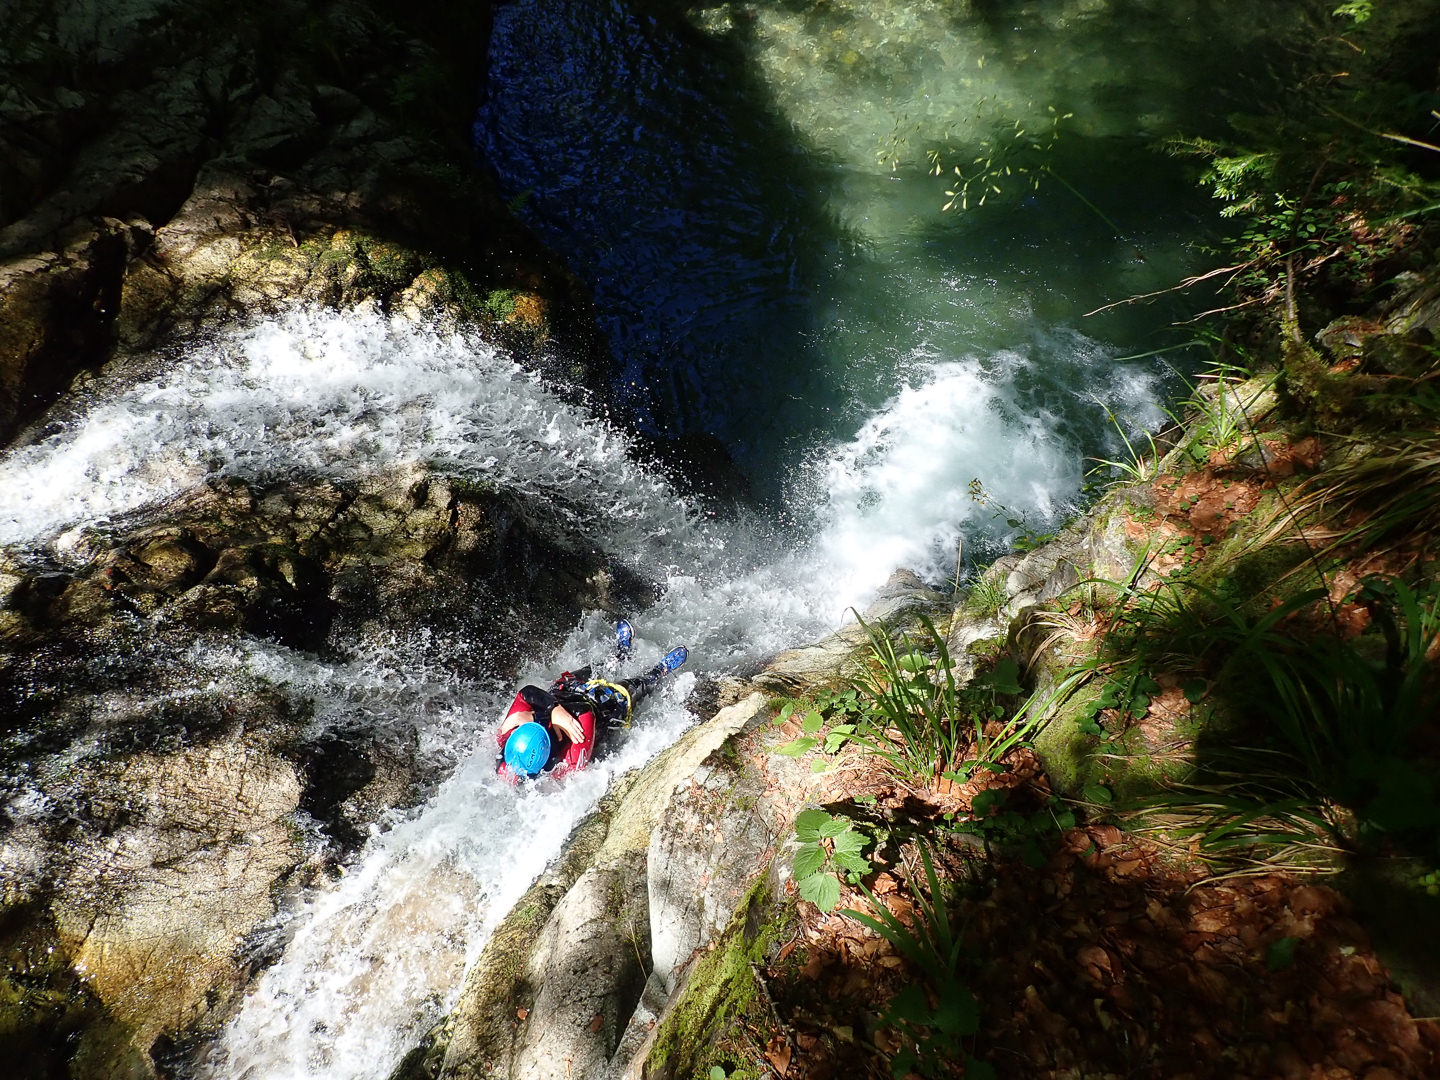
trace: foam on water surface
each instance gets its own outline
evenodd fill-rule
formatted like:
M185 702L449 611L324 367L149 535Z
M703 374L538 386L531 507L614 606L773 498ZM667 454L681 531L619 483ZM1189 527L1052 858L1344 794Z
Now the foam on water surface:
M899 565L941 581L961 530L989 528L989 512L969 499L968 480L979 476L995 501L1047 522L1076 492L1080 468L1056 414L1049 413L1029 349L991 356L949 356L934 348L905 357L893 395L845 441L816 447L791 482L790 526L705 518L656 474L635 463L627 436L550 393L489 344L359 312L295 311L195 347L163 373L94 393L43 440L0 458L0 535L11 547L79 558L77 537L211 479L354 478L411 462L566 506L604 552L658 581L660 599L635 617L637 668L683 642L691 661L669 688L642 708L642 722L616 755L562 784L547 780L516 792L493 775L494 722L512 690L426 661L432 649L462 655L487 643L366 639L323 659L250 638L199 641L168 662L172 699L262 683L306 705L316 731L353 725L419 734L421 755L445 778L422 806L385 817L342 879L313 891L284 921L284 954L256 980L239 1013L210 1051L208 1076L252 1080L316 1076L382 1078L449 1005L494 924L556 853L617 772L644 762L694 721L682 702L697 675L738 669L830 631ZM562 668L606 663L613 642L609 616L591 612L554 656L529 657L520 677L542 682ZM1114 405L1144 403L1146 381L1106 381L1097 365L1094 382ZM1103 350L1079 337L1044 346L1096 366Z

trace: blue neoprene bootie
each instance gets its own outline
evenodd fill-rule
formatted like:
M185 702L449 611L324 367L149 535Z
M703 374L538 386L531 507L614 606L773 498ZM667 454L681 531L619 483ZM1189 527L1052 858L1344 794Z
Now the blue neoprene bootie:
M688 657L688 649L684 646L677 646L665 655L659 663L665 672L673 672L685 663Z
M633 628L627 620L621 619L616 624L615 632L617 652L624 654L630 650L633 640Z

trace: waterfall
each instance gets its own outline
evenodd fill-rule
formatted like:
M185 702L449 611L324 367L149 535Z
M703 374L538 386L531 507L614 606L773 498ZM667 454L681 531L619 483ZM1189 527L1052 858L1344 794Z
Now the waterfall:
M1062 425L1014 402L1029 363L1023 351L987 357L916 354L892 397L845 442L816 445L789 479L788 526L749 519L709 520L653 472L635 463L627 435L551 393L498 350L468 335L435 331L370 313L301 310L219 334L154 374L98 380L44 438L0 458L0 540L65 562L83 558L83 532L154 506L188 487L221 477L349 479L409 461L569 508L604 551L661 584L660 600L635 616L637 664L680 642L691 647L688 669L643 709L642 722L618 752L584 774L515 791L493 775L493 724L512 689L427 664L425 640L366 641L326 661L249 637L196 643L175 664L197 688L263 681L310 705L317 727L361 714L371 725L418 729L422 753L448 773L425 804L382 820L343 877L314 891L283 916L284 953L259 978L209 1054L207 1074L218 1078L383 1077L451 1003L491 928L538 875L617 772L644 763L694 721L682 704L698 673L733 670L830 631L902 564L942 581L961 529L987 527L992 511L967 498L967 480L980 476L994 500L1047 521L1073 497L1080 475ZM612 628L598 612L584 617L556 655L531 657L523 676L542 680L559 668L607 662ZM1116 405L1141 406L1154 389L1135 379L1104 390ZM1068 347L1079 363L1099 348L1078 338Z

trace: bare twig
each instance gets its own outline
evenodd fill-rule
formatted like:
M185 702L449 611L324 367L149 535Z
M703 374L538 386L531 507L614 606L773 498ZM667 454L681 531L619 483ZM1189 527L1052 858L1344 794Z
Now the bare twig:
M1238 265L1218 268L1199 275L1195 275L1184 279L1176 285L1149 293L1134 295L1123 300L1111 303L1086 313L1083 317L1088 317L1121 306L1182 290L1225 273L1237 274L1255 264L1257 260L1251 260Z
M1250 306L1263 302L1268 298L1260 296L1235 304L1209 310L1199 313L1193 317L1174 324L1178 326L1189 325L1196 323L1212 315L1220 314Z

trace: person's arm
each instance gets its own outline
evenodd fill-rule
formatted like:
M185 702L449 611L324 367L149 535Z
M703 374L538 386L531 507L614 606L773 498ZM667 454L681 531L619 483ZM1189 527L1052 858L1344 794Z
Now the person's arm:
M533 711L526 709L509 713L502 721L497 734L499 740L503 745L509 733L522 724L533 721L534 717Z
M586 740L584 731L578 720L562 705L556 704L551 711L551 724L560 731L575 744L583 744Z

